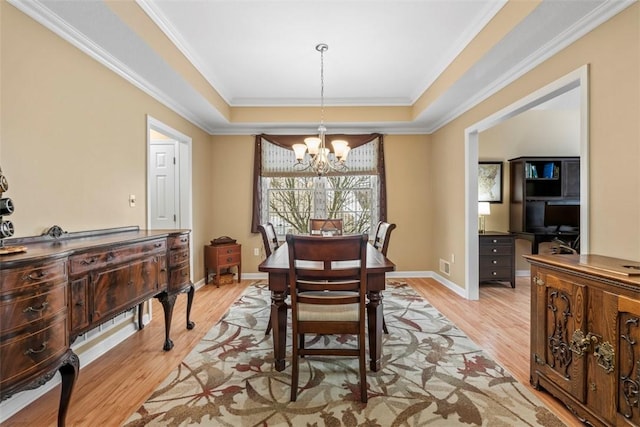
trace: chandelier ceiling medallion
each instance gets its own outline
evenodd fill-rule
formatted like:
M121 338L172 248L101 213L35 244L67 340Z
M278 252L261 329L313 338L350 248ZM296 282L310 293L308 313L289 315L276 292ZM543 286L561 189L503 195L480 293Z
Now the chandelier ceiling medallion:
M314 48L320 53L321 57L320 77L321 83L321 118L317 136L305 138L304 144L294 144L292 147L295 153L296 159L295 169L300 170L312 169L319 177L331 171L343 171L347 170L346 161L350 148L345 140L332 140L333 152L326 147L325 136L327 130L324 124L324 52L328 50L328 44L320 43Z

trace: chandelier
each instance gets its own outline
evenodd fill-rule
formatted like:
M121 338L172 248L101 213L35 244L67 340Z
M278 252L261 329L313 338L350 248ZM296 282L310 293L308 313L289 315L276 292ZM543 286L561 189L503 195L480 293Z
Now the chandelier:
M327 130L324 124L324 52L328 50L328 44L320 43L314 48L320 53L321 57L320 77L321 83L321 118L317 136L305 138L304 144L294 144L292 147L295 153L296 159L294 166L295 170L313 170L319 177L331 171L342 171L347 170L346 161L350 148L345 140L332 140L333 152L326 147L325 136Z

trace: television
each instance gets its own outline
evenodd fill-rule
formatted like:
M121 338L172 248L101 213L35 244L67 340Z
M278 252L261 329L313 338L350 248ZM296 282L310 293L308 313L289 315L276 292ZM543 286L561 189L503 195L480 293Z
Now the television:
M560 227L568 227L572 229L579 229L580 225L580 204L574 204L558 203L546 202L544 209L544 227L555 227L555 231L560 231Z

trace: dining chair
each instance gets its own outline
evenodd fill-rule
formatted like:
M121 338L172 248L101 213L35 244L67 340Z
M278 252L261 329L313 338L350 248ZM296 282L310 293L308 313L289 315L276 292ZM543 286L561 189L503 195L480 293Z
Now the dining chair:
M268 223L258 225L258 230L260 231L263 241L264 249L266 257L268 257L280 246L274 226L271 222L266 222ZM272 325L271 316L269 316L268 324L265 331L265 335L269 335L272 329Z
M291 299L293 348L292 355L291 401L295 401L297 397L299 374L299 358L309 355L333 356L353 356L359 358L359 365L361 402L367 403L366 360L366 280L367 276L366 259L368 239L367 234L319 238L306 235L290 235L285 236L289 252L289 287ZM343 334L352 334L357 336L357 348L336 345L329 348L305 347L305 337L307 333L326 335Z
M343 219L309 219L309 229L311 235L343 235Z
M373 246L386 257L388 248L390 241L390 236L392 231L396 228L396 224L382 221L379 221L377 225L375 235L374 234ZM388 329L383 314L383 333L388 334Z

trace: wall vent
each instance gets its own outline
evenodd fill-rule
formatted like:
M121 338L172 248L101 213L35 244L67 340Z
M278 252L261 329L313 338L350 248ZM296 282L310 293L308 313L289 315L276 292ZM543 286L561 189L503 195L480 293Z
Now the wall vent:
M447 261L443 259L440 259L439 266L440 271L448 276L450 275L450 263Z

